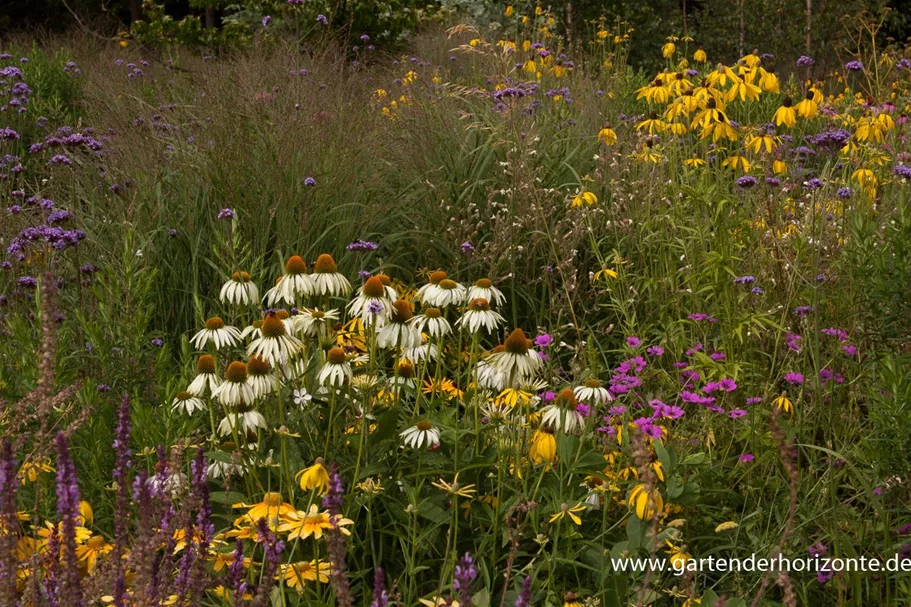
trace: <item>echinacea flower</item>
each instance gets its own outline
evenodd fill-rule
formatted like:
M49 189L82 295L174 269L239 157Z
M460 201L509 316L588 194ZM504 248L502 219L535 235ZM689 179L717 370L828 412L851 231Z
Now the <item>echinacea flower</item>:
M246 365L242 362L236 361L229 364L225 374L225 381L218 386L212 395L219 403L227 407L234 407L252 403L255 397L252 386L246 382L248 374Z
M462 305L466 300L467 290L464 286L450 279L447 278L439 282L436 289L427 291L421 300L423 305L441 308Z
M231 279L224 283L220 292L219 298L222 303L228 303L239 306L246 306L259 301L259 291L255 283L251 281L249 273L243 271L233 273Z
M591 378L585 381L583 385L575 387L573 391L577 399L581 401L590 403L594 405L603 404L612 401L613 397L608 389L604 388L599 380L594 378Z
M468 290L466 298L470 302L471 300L481 298L496 306L501 306L506 302L504 294L500 290L493 286L492 281L486 278L483 278L476 281Z
M327 361L321 369L317 379L320 385L325 386L330 386L339 388L350 382L352 377L352 370L350 365L342 348L335 347L330 349L327 355Z
M350 315L358 317L365 326L381 326L387 322L392 314L392 304L394 300L390 299L386 287L378 276L372 276L366 280L357 296L348 304L347 308Z
M327 336L330 331L339 320L339 311L334 309L322 311L317 308L302 308L299 313L291 318L293 324L296 332L303 336L315 338Z
M491 310L487 299L483 298L472 298L468 304L468 308L465 312L456 322L456 326L466 329L471 333L479 333L482 328L489 333L495 331L499 325L505 322L505 319L499 314Z
M269 362L259 356L254 355L250 357L247 363L247 370L248 374L247 381L253 389L255 398L260 398L273 393L277 389L275 377L272 373L272 368Z
M218 431L221 436L230 436L236 431L242 439L246 436L251 443L256 440L258 430L263 429L267 429L268 426L265 419L262 414L246 405L241 405L235 408L239 410L232 413L228 413L221 421L218 427Z
M314 264L312 274L309 276L312 282L314 293L321 296L347 296L351 291L351 285L345 276L338 272L336 263L332 256L324 253L319 256Z
M448 321L443 317L440 308L431 307L425 309L423 314L417 315L412 318L411 322L416 329L420 332L425 332L432 337L437 339L446 335L451 331L451 327Z
M258 356L273 366L284 364L303 349L303 343L297 338L289 334L287 324L274 312L268 312L265 317L260 328L261 335L250 343L247 349L247 356Z
M440 434L439 430L433 427L432 423L428 420L422 420L400 433L404 445L416 449L421 449L422 447L433 448L438 446L440 441Z
M218 350L224 347L231 347L237 345L241 340L241 334L235 327L225 325L224 321L219 317L212 317L206 321L205 327L196 334L190 341L197 350L203 350L208 342L212 342Z
M284 302L289 305L295 305L300 298L307 297L313 294L314 286L311 278L307 273L307 267L305 262L300 256L294 255L286 262L284 273L273 288L266 292L265 298L269 306L273 306L278 302Z
M199 357L196 364L197 374L186 391L191 394L198 397L204 396L208 388L209 394L213 394L221 383L216 373L215 359L212 355L204 354Z
M584 419L577 409L578 402L572 390L567 388L558 395L551 404L544 407L541 411L542 416L541 421L542 426L547 426L559 432L574 433L584 426Z
M503 344L504 349L491 355L487 360L490 366L507 378L507 382L515 383L532 377L542 365L541 359L537 352L530 348L530 344L524 332L517 328L507 337Z
M381 348L391 348L395 347L409 349L421 344L422 339L420 331L412 324L413 313L411 304L405 300L399 299L393 303L393 311L390 320L380 328L377 334L377 345Z
M184 391L185 392L179 392L172 401L172 409L176 411L192 414L196 411L205 409L206 407L205 403L198 397L188 392Z

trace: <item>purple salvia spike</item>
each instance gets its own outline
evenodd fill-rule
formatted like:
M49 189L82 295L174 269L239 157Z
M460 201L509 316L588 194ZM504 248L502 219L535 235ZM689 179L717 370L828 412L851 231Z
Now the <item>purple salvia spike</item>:
M74 464L70 456L67 439L63 433L59 432L56 439L57 461L57 512L61 519L63 555L63 565L61 573L61 598L73 607L81 607L83 603L76 549L76 523L79 516L79 508L80 500Z

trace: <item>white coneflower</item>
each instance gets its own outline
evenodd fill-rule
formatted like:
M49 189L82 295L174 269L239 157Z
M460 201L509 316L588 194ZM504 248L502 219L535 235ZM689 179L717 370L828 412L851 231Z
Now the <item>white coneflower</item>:
M186 390L191 394L198 397L205 396L207 388L211 396L221 383L220 379L216 373L215 359L212 355L204 354L199 357L197 361L197 375Z
M584 426L584 419L580 413L576 410L577 402L576 398L571 389L567 388L558 395L552 403L541 409L542 418L541 423L557 431L569 433L574 433Z
M288 333L288 327L276 312L269 312L264 319L260 328L261 336L251 342L247 349L247 356L259 356L272 365L282 365L303 349L303 344L299 339Z
M403 357L415 362L427 360L430 361L436 361L439 355L439 349L437 344L428 343L425 339L422 345L407 349L402 352Z
M328 335L333 326L339 321L339 312L336 310L321 311L315 308L312 309L304 308L296 315L292 317L296 332L300 335L307 337L319 337Z
M449 306L458 306L463 304L466 300L467 290L464 286L448 278L443 280L438 284L436 289L428 290L422 300L422 305L443 308Z
M200 410L204 410L206 406L203 400L196 396L186 391L177 394L172 402L172 410L184 412L188 414L192 414L196 411Z
M456 321L456 325L473 333L479 333L481 329L485 329L489 333L495 331L499 325L505 322L505 319L497 313L491 310L487 299L481 298L476 298L471 300L465 313Z
M468 288L467 299L470 301L474 299L484 299L496 306L502 306L505 302L505 296L500 290L493 286L491 280L483 278L476 281L472 286Z
M282 379L286 381L294 381L300 379L306 375L307 371L307 360L302 356L297 356L280 366L281 374Z
M262 334L260 329L262 324L262 320L256 320L249 325L243 328L240 334L243 341L250 337L254 339L260 338Z
M391 348L395 347L407 349L420 345L422 340L421 332L410 322L413 318L412 304L400 299L393 303L393 311L391 319L379 329L377 336L377 345L381 348Z
M608 389L602 387L601 382L597 379L592 378L585 381L583 385L575 387L573 391L578 400L593 406L606 403L614 400Z
M203 350L206 344L211 341L218 350L224 347L237 345L242 339L239 330L232 326L226 326L223 320L219 317L212 317L206 321L205 327L201 330L190 340L192 345L198 350Z
M532 377L534 373L540 369L542 362L538 354L531 348L531 344L522 330L517 328L507 338L503 343L504 349L491 355L487 360L488 364L507 378L507 382L520 383Z
M507 377L489 363L489 357L479 360L474 370L475 379L480 387L489 390L500 392L506 387ZM505 348L500 344L493 349L491 356L503 352Z
M346 277L338 272L336 263L332 256L324 253L319 256L313 267L313 272L311 275L311 280L314 287L314 294L323 296L347 296L351 291L351 286Z
M357 316L364 325L382 326L391 317L393 307L391 303L395 300L390 300L385 286L378 277L372 276L366 280L359 293L347 306L350 316Z
M395 289L391 285L391 280L389 276L384 273L379 273L375 275L380 281L383 285L387 298L391 302L396 301L399 297Z
M229 407L235 407L247 404L252 403L255 397L252 386L247 383L248 374L246 365L242 362L234 361L228 367L225 373L225 381L214 391L213 396L220 404Z
M427 297L434 299L439 290L439 285L442 281L447 279L447 272L440 270L429 273L428 282L419 288L415 297L425 305L434 305L427 303Z
M420 332L425 332L433 338L440 338L450 333L451 327L448 321L442 317L442 311L438 308L431 307L425 309L423 314L415 316L411 322Z
M247 364L247 369L248 375L247 382L253 388L254 396L258 398L274 393L276 390L276 380L270 364L262 358L254 355L249 360Z
M255 283L251 281L249 273L243 271L233 273L231 279L224 283L221 289L219 298L222 303L228 303L240 306L246 306L259 301L259 291Z
M417 387L414 379L415 371L415 366L411 361L405 358L401 358L398 363L394 377L388 379L389 390L395 395L399 395L402 388L413 390Z
M267 424L265 418L258 411L251 409L245 407L243 411L232 413L228 413L221 421L218 427L218 431L221 436L229 436L233 434L235 430L240 435L250 439L255 436L258 429L267 429Z
M418 422L401 433L400 436L403 440L404 445L416 449L420 449L424 447L430 448L437 447L439 443L440 434L438 429L434 428L429 420L423 420Z
M492 399L481 406L481 412L488 423L493 421L498 422L503 422L507 421L513 411L513 407L503 400Z
M327 355L327 361L320 371L317 378L320 385L325 386L341 387L350 382L352 377L352 372L351 365L347 362L345 353L342 348L335 347L330 349Z
M283 301L289 305L293 305L301 298L310 296L313 292L314 286L311 278L307 273L307 267L305 262L300 256L294 255L286 262L284 274L280 277L276 285L266 293L265 299L270 307L279 301Z

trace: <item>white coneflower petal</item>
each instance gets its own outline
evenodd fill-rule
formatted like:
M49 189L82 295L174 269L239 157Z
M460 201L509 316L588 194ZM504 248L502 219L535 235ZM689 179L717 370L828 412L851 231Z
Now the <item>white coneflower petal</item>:
M410 322L421 332L425 332L434 338L440 338L450 333L451 327L448 321L442 317L442 311L438 308L426 308L423 314L414 317Z
M474 375L477 382L480 387L497 392L499 392L505 389L508 377L490 365L486 359L480 359L477 364L474 371Z
M255 399L255 395L251 386L246 381L248 376L246 365L238 360L230 364L227 369L225 375L225 379L213 393L213 397L221 404L228 407L235 407L250 404Z
M583 385L575 387L573 391L577 399L592 405L597 405L606 403L615 400L609 390L603 387L598 379L591 379L586 381Z
M335 310L322 311L316 308L311 309L305 308L296 315L292 317L296 334L308 337L316 337L328 335L329 332L339 319L339 312Z
M422 447L431 448L439 445L439 430L433 427L429 421L423 420L403 431L400 436L403 440L403 444L414 449L421 449Z
M197 374L186 391L194 396L200 397L205 396L207 391L211 396L221 383L221 381L216 372L215 360L213 356L205 354L199 357L197 361Z
M351 286L346 277L338 272L336 264L332 256L325 254L321 254L315 263L313 269L313 274L310 275L314 289L314 294L322 296L347 296L351 291Z
M488 359L488 364L505 376L514 384L529 380L541 368L542 362L537 352L531 349L524 333L521 329L515 329L504 342L504 351L493 353Z
M482 298L475 298L470 301L468 309L456 322L456 325L473 333L479 333L482 328L489 333L495 331L499 325L505 322L505 319L499 314L491 310L487 300Z
M234 272L231 278L222 286L219 297L221 302L241 306L246 306L259 301L259 291L255 283L251 281L248 272Z
M339 388L350 382L352 377L352 371L351 366L347 361L344 351L340 348L331 348L327 355L327 361L321 369L317 378L318 382L323 386L330 386Z
M270 364L264 359L258 356L252 356L247 364L248 377L247 382L253 389L254 394L256 398L260 398L275 392L278 388L275 377Z
M181 392L176 395L172 402L172 409L176 411L192 414L196 411L200 411L206 409L206 405L202 399L187 392Z
M436 289L428 290L424 295L421 300L424 305L442 308L449 306L456 306L461 305L465 302L467 294L467 289L462 285L448 278L443 280L438 284Z
M237 345L241 340L241 333L234 327L225 325L222 319L218 317L214 317L207 320L205 328L201 330L190 340L196 350L203 350L208 342L212 342L218 351L223 347Z
M308 274L306 264L302 258L296 255L290 258L285 266L285 271L275 286L267 291L265 298L269 306L273 306L278 302L283 302L293 306L299 299L312 295L314 288L312 280Z
M380 278L375 275L367 279L356 297L349 303L347 308L350 315L358 317L364 325L382 326L390 319L393 313L393 300L389 299L387 290Z
M273 366L282 365L292 358L303 349L303 344L298 338L288 334L288 328L284 321L274 312L268 312L260 328L261 336L251 342L247 349L248 356L259 356Z
M505 297L501 291L492 285L492 282L488 279L480 279L468 288L467 299L470 301L474 299L483 299L491 303L496 306L502 306L505 302Z
M411 304L403 300L396 300L393 305L393 313L390 321L381 327L377 335L377 344L382 348L390 348L395 347L407 349L420 345L422 340L421 332L412 325L413 315Z

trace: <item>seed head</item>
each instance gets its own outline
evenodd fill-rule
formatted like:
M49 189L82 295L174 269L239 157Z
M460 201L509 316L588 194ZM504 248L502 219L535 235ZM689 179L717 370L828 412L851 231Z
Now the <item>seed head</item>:
M196 368L198 374L215 374L215 360L213 356L208 354L205 354L198 357Z
M415 425L419 430L424 431L430 430L432 427L431 421L427 420L418 421Z
M332 364L342 364L346 361L346 357L345 353L343 349L338 347L333 347L328 351L327 357L328 361Z
M406 379L410 379L414 376L415 368L413 364L407 359L402 359L398 365L398 375Z
M232 275L232 280L236 282L248 282L250 279L250 274L244 271L234 272Z
M371 276L364 284L362 288L363 294L368 297L379 298L385 296L385 288L383 283L378 276Z
M405 323L413 317L413 311L410 303L404 300L400 299L393 303L393 312L392 321L398 323Z
M468 306L470 310L477 311L488 311L490 308L489 303L486 299L482 298L475 298L470 301Z
M247 377L247 367L243 362L237 361L233 361L228 367L225 373L225 380L235 383L242 383L246 381Z
M527 353L529 348L529 342L525 334L521 329L517 328L508 336L503 345L506 351L510 353L523 355Z
M261 330L263 337L276 338L286 335L286 329L284 323L278 314L274 312L268 312L261 325Z
M224 327L225 325L224 321L219 317L212 317L206 321L205 325L206 329L212 331L220 329Z
M481 278L476 281L475 284L476 287L486 289L491 288L492 284L491 280L486 278Z
M447 279L448 274L444 271L440 270L441 271L436 271L432 272L429 276L429 281L431 284L435 284L439 285L442 281Z
M270 364L262 358L254 355L249 360L247 364L247 370L249 375L265 376L270 374L271 368Z
M306 262L299 256L295 255L290 257L285 266L285 273L290 275L297 274L305 274L307 270Z
M439 283L439 287L443 289L449 290L453 290L458 286L456 282L450 279L444 279Z

